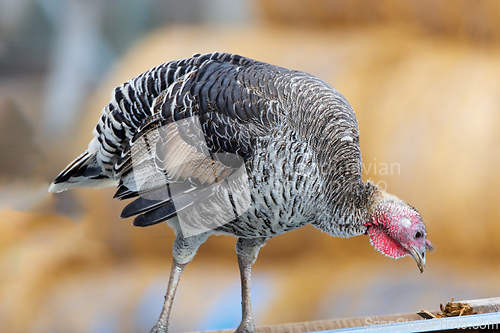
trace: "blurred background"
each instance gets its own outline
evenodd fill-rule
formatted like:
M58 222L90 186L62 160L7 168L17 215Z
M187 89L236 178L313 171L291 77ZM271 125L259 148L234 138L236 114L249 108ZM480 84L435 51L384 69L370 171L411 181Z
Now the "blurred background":
M263 325L336 318L434 310L452 297L459 300L499 296L500 232L500 131L500 2L493 0L308 0L119 0L0 0L0 332L147 332L160 314L170 269L173 232L164 224L140 230L118 216L125 203L111 200L115 190L75 190L49 195L46 188L62 169L84 150L113 88L156 65L200 52L224 51L311 73L330 83L349 100L358 117L363 155L364 180L371 180L419 209L437 252L428 255L426 271L421 275L412 259L391 260L374 251L365 235L349 239L332 238L308 226L268 241L254 267L252 291L256 324ZM179 286L171 318L171 332L236 328L240 319L240 287L233 237L210 237L187 267Z

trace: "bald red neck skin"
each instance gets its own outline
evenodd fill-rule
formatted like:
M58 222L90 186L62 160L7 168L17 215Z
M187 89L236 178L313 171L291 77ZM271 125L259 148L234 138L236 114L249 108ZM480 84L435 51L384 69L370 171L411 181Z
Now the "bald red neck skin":
M366 231L370 237L370 243L378 250L382 253L388 256L396 259L407 255L409 253L399 245L397 241L392 238L379 226L372 226Z

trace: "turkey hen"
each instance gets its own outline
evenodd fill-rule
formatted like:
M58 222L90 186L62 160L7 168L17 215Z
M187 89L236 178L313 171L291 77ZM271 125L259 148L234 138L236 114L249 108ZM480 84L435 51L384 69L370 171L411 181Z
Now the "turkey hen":
M64 169L49 187L49 192L59 192L75 187L100 188L110 186L118 186L115 199L135 199L122 210L122 218L135 217L133 224L143 227L165 222L174 229L176 236L173 246L173 263L163 310L151 332L167 332L170 311L177 286L185 265L192 260L199 246L212 234L225 234L237 237L236 248L241 277L242 297L242 320L236 332L255 332L250 297L250 271L260 249L270 238L309 224L333 236L346 237L368 234L371 243L377 250L392 258L411 256L423 272L426 260L426 250L433 248L426 238L425 226L418 212L406 203L369 182L363 182L361 177L362 165L356 116L347 100L327 83L308 74L275 66L233 54L215 52L166 63L146 72L114 89L110 103L105 106L87 150Z

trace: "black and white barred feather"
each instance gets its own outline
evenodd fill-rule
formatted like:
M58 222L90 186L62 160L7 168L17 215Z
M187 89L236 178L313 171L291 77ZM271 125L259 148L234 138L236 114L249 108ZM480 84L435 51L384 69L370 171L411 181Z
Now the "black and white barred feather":
M56 193L73 187L92 187L119 186L114 198L123 199L138 198L124 209L122 217L136 216L135 225L146 226L174 218L180 211L190 209L189 218L200 219L221 207L220 198L227 197L235 211L243 207L233 195L215 191L210 186L228 178L243 166L248 178L248 195L251 205L243 212L238 212L233 222L218 225L215 231L245 237L270 237L310 223L327 232L341 236L361 235L366 229L364 225L376 187L361 181L361 158L356 117L346 99L328 84L308 74L275 66L232 54L212 53L166 63L150 70L116 88L94 131L94 137L86 151L66 168L56 179L49 190Z

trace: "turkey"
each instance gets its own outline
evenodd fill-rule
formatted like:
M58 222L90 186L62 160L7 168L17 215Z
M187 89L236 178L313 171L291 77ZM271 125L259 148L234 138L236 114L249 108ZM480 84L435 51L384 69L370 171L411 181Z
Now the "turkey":
M121 218L135 217L133 225L144 227L164 222L174 229L176 236L173 246L173 263L163 309L159 320L150 332L167 332L170 312L176 289L183 269L194 257L200 245L213 233L237 236L236 249L241 278L242 320L235 332L255 332L250 296L250 281L251 269L260 249L270 238L309 224L332 236L345 237L368 235L374 248L393 259L411 255L422 273L426 262L426 251L433 247L426 237L426 228L416 209L371 183L362 181L362 165L356 116L347 100L337 91L321 80L303 72L286 69L233 54L214 52L166 63L150 70L114 89L110 103L105 106L87 150L64 169L50 186L49 192L60 192L74 187L97 188L117 185L116 199L134 199L122 211Z

